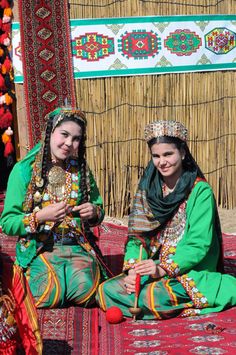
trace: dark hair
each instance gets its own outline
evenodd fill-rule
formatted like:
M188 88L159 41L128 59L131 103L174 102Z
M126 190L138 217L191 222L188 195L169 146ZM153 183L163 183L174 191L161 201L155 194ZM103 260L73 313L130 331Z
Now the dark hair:
M176 137L164 136L160 137L153 138L147 142L149 149L151 149L152 145L156 144L157 143L161 143L174 144L179 151L181 152L185 151L185 157L182 164L183 164L183 169L187 171L193 171L197 169L197 175L202 178L204 178L204 175L195 160L191 154L189 150L189 148L186 142Z

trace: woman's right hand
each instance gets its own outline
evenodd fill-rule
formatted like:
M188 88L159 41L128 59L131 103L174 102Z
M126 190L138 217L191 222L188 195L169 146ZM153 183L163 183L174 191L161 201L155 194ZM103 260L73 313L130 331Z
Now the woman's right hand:
M56 222L62 222L65 217L68 213L69 212L68 209L69 207L66 202L62 201L54 204L51 204L43 208L36 213L36 217L38 220L39 224L47 221Z
M124 278L124 285L128 294L130 294L134 292L135 292L136 275L136 271L133 269L131 269L128 271L128 275Z

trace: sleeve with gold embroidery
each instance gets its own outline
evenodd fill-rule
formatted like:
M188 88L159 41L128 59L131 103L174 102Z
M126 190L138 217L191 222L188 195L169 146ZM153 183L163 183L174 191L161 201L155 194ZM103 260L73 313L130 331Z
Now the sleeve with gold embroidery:
M128 236L128 241L125 247L125 253L123 265L123 271L129 270L130 268L134 267L135 264L140 261L139 259L140 249L140 245L145 243L145 247L143 247L142 252L142 260L148 259L148 253L146 249L146 245L148 244L146 238L139 238L135 236Z
M166 250L167 257L161 260L160 265L168 274L171 277L175 277L187 273L192 270L200 270L203 268L212 268L217 261L219 253L219 248L218 241L214 225L215 213L215 203L213 193L211 188L206 182L199 182L194 188L189 198L187 208L187 220L185 232L183 237L173 250Z

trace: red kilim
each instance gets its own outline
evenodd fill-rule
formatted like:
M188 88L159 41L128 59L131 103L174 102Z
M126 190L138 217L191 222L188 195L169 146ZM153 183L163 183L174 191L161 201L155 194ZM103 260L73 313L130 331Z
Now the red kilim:
M68 2L61 0L27 0L29 1L19 0L19 12L21 33L23 69L27 116L29 132L29 141L31 147L40 140L42 132L45 126L44 116L56 107L64 105L66 98L69 105L75 106L75 99L71 49L70 44L70 36L68 6Z

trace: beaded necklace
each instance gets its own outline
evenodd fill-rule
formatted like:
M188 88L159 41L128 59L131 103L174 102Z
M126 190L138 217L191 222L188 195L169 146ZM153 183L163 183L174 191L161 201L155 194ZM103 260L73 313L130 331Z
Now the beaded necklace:
M67 203L71 205L71 206L75 206L78 195L78 171L76 167L77 163L73 158L67 164L65 171L64 169L57 167L52 174L56 174L56 172L59 172L59 169L63 170L63 173L61 172L62 181L62 185L60 182L60 178L55 180L54 186L50 181L45 189L42 200L42 208L50 204L62 201L63 200L67 200ZM64 174L64 178L63 179L62 174ZM50 175L50 170L49 173Z
M62 194L59 200L58 197L55 193L54 194L52 189L51 191L48 184L46 188L45 189L42 198L41 206L42 208L54 203L56 203L63 200L66 200L68 205L72 206L72 207L76 205L76 203L78 196L78 173L77 162L73 159L71 159L67 164L65 171L65 180L64 191L63 196ZM44 227L45 230L50 230L54 226L54 222L46 221ZM67 216L64 222L64 227L66 227L66 224L70 224L72 222L70 217L68 216Z

